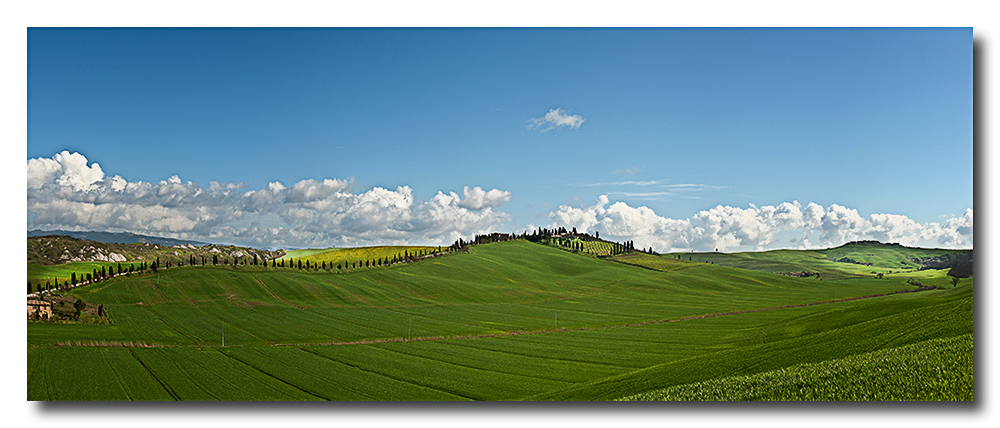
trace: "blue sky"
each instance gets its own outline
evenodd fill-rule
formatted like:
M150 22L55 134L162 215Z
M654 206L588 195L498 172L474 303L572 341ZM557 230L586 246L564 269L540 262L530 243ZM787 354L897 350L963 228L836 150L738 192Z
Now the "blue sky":
M972 247L972 30L941 29L28 29L28 228L100 229L265 246L291 247L393 243L440 243L481 231L557 225L576 226L658 250L723 248L729 250L837 245L849 239L883 239L914 245ZM208 190L212 182L236 184L230 192Z

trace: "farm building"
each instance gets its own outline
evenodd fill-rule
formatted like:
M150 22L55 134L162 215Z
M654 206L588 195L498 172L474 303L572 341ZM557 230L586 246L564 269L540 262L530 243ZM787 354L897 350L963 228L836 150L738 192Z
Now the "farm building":
M47 320L51 318L52 314L52 306L50 302L39 300L29 300L27 303L27 315L28 319L42 319Z

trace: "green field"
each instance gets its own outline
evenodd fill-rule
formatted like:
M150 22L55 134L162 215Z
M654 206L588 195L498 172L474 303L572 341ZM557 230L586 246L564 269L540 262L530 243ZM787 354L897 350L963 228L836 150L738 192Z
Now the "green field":
M160 275L120 277L72 290L78 298L107 307L112 324L32 323L28 325L27 398L35 400L610 400L686 385L762 374L838 360L972 333L972 278L953 287L943 271L924 271L922 283L943 288L918 292L901 277L880 279L844 271L821 279L784 276L762 271L641 254L598 259L522 240L469 247L469 251L447 254L409 264L355 271L304 271L253 266L185 267L162 270ZM928 400L965 400L972 381L960 376L947 380L960 385ZM324 257L342 249L290 257Z
M33 283L38 282L43 282L47 279L51 279L53 283L57 280L62 283L70 280L72 274L76 272L78 279L81 274L92 273L94 269L100 271L102 267L108 269L117 268L118 263L102 262L73 262L57 265L39 265L31 263L27 264L28 279ZM127 269L129 263L122 263L123 268Z
M276 260L279 261L308 261L313 264L320 265L324 263L331 269L338 265L348 266L353 263L358 263L362 264L366 261L401 259L408 255L412 256L418 254L430 254L439 250L443 252L446 248L422 246L378 246L374 247L343 248L309 249L287 251L286 255Z
M624 398L623 401L742 401L755 400L889 401L896 400L936 400L942 397L952 397L970 402L973 398L973 342L971 333L944 339L935 339L895 348L891 348L818 363L803 364L751 375L736 376L677 386Z

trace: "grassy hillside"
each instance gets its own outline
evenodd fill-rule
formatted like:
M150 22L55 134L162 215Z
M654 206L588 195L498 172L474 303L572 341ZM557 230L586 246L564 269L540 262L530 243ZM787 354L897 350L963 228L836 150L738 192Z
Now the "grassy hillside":
M340 248L292 250L278 260L308 261L313 264L321 265L325 262L327 266L348 265L381 259L386 260L395 258L401 260L406 256L413 256L419 254L430 254L442 250L448 250L440 247L418 246L378 246L374 247Z
M775 323L765 323L756 329L755 343L645 368L537 396L532 399L568 400L583 399L615 399L677 386L737 376L746 376L793 366L846 358L854 355L913 344L928 340L972 334L972 287L952 290L859 301L818 312L810 309L801 310L802 317L791 317ZM937 397L944 400L965 399L958 397ZM760 324L747 319L748 325ZM890 379L896 375L886 374Z
M787 273L807 271L820 273L821 278L844 278L862 276L872 276L878 273L900 277L922 276L919 270L922 266L912 260L928 257L940 256L960 252L955 250L911 248L898 245L861 242L824 250L778 250L758 252L724 253L715 252L705 253L671 253L662 257L706 263L713 263L717 265L771 272L783 272Z
M803 364L750 375L734 376L672 387L626 397L621 401L761 401L815 400L827 401L959 400L970 402L973 398L973 341L971 333L943 339L933 339L906 346L885 349L817 363Z
M277 400L322 399L353 400L384 399L421 400L611 399L670 386L836 358L971 332L971 279L956 288L849 300L856 297L913 289L902 280L793 278L765 272L660 258L661 270L588 257L532 243L517 241L478 246L411 264L351 271L302 271L258 266L173 268L162 272L159 279L149 275L116 278L72 291L78 298L107 307L111 325L36 323L28 324L28 397L32 400L92 399ZM69 380L75 372L97 377L91 383Z
M95 269L99 271L103 268L108 269L117 269L119 262L73 262L55 265L40 265L31 263L27 263L27 276L29 281L33 283L37 282L44 284L45 280L50 280L53 284L58 280L60 284L67 282L74 273L79 276L82 273L91 273ZM130 263L126 262L123 266L127 269Z

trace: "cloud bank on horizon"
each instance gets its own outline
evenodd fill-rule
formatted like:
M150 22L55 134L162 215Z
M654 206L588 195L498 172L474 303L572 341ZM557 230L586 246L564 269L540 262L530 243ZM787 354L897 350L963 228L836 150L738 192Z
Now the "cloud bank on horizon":
M154 183L127 180L117 175L107 176L97 163L89 164L85 155L63 151L50 158L36 158L27 160L28 228L116 231L262 247L315 247L414 244L447 245L460 238L467 239L477 234L508 230L510 215L497 209L512 198L510 191L464 186L462 194L440 191L428 201L415 201L411 187L400 186L393 190L378 187L355 193L353 179L302 180L289 186L273 181L260 190L250 190L242 183L211 182L206 188L176 176ZM917 223L904 215L875 213L863 218L856 210L836 204L825 207L815 203L784 202L779 205L743 208L720 205L681 220L662 217L646 206L633 207L601 195L595 205L587 207L560 206L549 214L550 227L562 226L590 233L599 232L603 238L619 241L632 240L639 249L651 247L657 251L810 248L840 245L849 241L870 239L912 246L964 248L973 247L973 209L940 223Z
M175 176L157 183L127 181L118 175L107 177L97 163L90 165L84 155L63 151L50 158L29 159L27 166L29 228L121 231L215 242L268 247L317 247L420 243L449 243L459 238L492 231L509 218L508 214L492 210L510 198L510 192L494 189L486 191L479 187L465 187L462 195L440 192L428 201L415 201L410 187L404 185L392 190L379 187L355 194L353 179L302 180L290 186L275 181L259 190L247 190L242 183L211 182L207 188ZM266 226L266 216L277 216L281 223L276 226ZM247 227L232 224L240 219L251 220Z
M550 214L554 224L565 227L574 227L583 232L601 231L601 236L614 240L633 240L637 248L652 248L659 252L692 250L705 251L745 248L760 250L779 248L809 248L837 246L851 241L868 240L898 243L909 246L955 248L973 248L973 210L968 208L962 216L948 219L943 225L935 222L920 224L903 215L875 213L864 219L856 210L835 204L826 207L810 202L806 207L797 201L781 203L777 206L768 206L743 208L720 205L697 213L690 219L680 220L661 217L647 207L632 207L622 202L611 203L606 195L601 195L596 205L579 208L563 205ZM782 246L775 237L783 233L795 236ZM818 243L810 242L810 236L818 237Z

